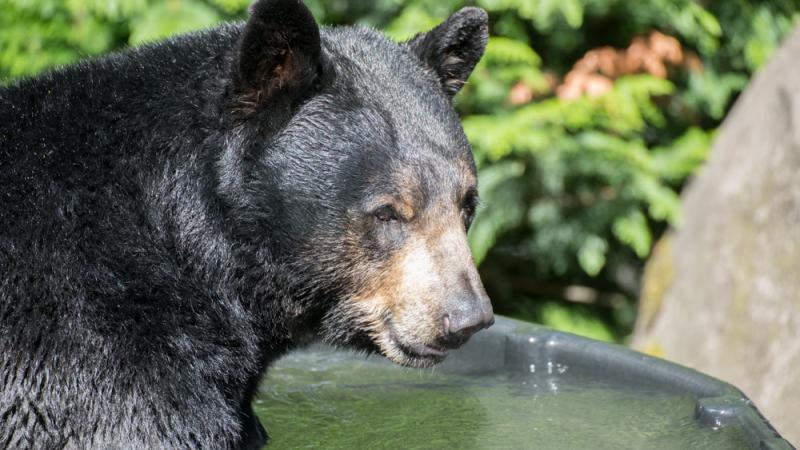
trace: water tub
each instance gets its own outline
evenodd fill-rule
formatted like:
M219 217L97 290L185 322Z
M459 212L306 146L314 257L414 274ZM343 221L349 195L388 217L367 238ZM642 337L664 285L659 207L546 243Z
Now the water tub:
M791 449L739 389L702 373L630 350L498 316L495 326L476 335L461 350L453 351L443 363L432 369L399 368L382 358L338 350L318 344L286 356L268 373L254 407L271 436L269 450L309 448L342 449L598 449Z

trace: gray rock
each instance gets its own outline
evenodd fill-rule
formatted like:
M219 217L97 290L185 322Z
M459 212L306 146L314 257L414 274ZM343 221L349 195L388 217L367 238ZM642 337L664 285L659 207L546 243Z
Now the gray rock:
M764 70L756 76L726 119L713 147L708 163L684 192L685 224L655 254L646 272L643 296L643 310L652 312L641 317L633 341L634 347L695 368L732 383L742 389L790 442L800 443L800 263L800 85L800 32L799 28L784 44Z

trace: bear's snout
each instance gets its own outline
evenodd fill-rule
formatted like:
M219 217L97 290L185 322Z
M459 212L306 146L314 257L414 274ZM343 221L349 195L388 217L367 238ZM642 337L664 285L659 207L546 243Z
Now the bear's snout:
M494 322L494 318L492 306L487 296L483 295L477 297L459 300L458 303L461 307L456 308L444 315L442 320L444 341L444 345L449 348L457 348L464 344L470 337L478 331L490 327Z
M432 270L439 274L432 284L442 286L439 290L441 305L442 344L448 348L456 348L461 346L475 333L494 324L493 308L471 256L465 233L461 232L457 224L450 227L452 232L448 233L437 243L438 248L433 252L436 256Z

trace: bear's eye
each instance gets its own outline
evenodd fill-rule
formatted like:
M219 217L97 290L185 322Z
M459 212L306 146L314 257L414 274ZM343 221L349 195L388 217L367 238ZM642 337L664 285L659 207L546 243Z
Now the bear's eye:
M389 205L383 205L373 212L375 218L382 222L390 222L399 220L399 216L397 212L393 206Z
M475 188L471 188L466 194L462 203L462 217L464 221L465 228L468 230L470 227L475 215L477 207L480 203L480 201L477 194L477 190Z

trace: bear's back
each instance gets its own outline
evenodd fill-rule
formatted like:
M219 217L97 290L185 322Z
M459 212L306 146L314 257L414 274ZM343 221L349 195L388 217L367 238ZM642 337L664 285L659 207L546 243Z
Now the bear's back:
M56 70L37 77L23 80L0 90L0 239L46 233L71 219L67 216L79 214L88 222L102 220L92 214L101 214L113 205L104 206L103 202L118 203L135 195L150 171L173 152L188 148L197 148L204 137L203 129L219 127L229 51L240 31L240 26L230 25L127 51Z
M205 141L219 132L231 50L242 26L233 24L64 68L0 89L0 336L0 417L0 440L10 448L175 448L178 441L212 449L215 441L233 442L240 433L237 413L227 405L226 367L194 363L199 351L235 360L229 365L239 370L254 360L246 344L253 334L244 319L234 318L199 279L200 275L175 262L182 256L168 238L166 212L175 206L164 204L173 192L212 177L211 173L179 173L176 163L213 150ZM176 407L193 413L169 417L171 429L149 428L140 424L162 423L161 411ZM172 404L159 403L170 397Z

